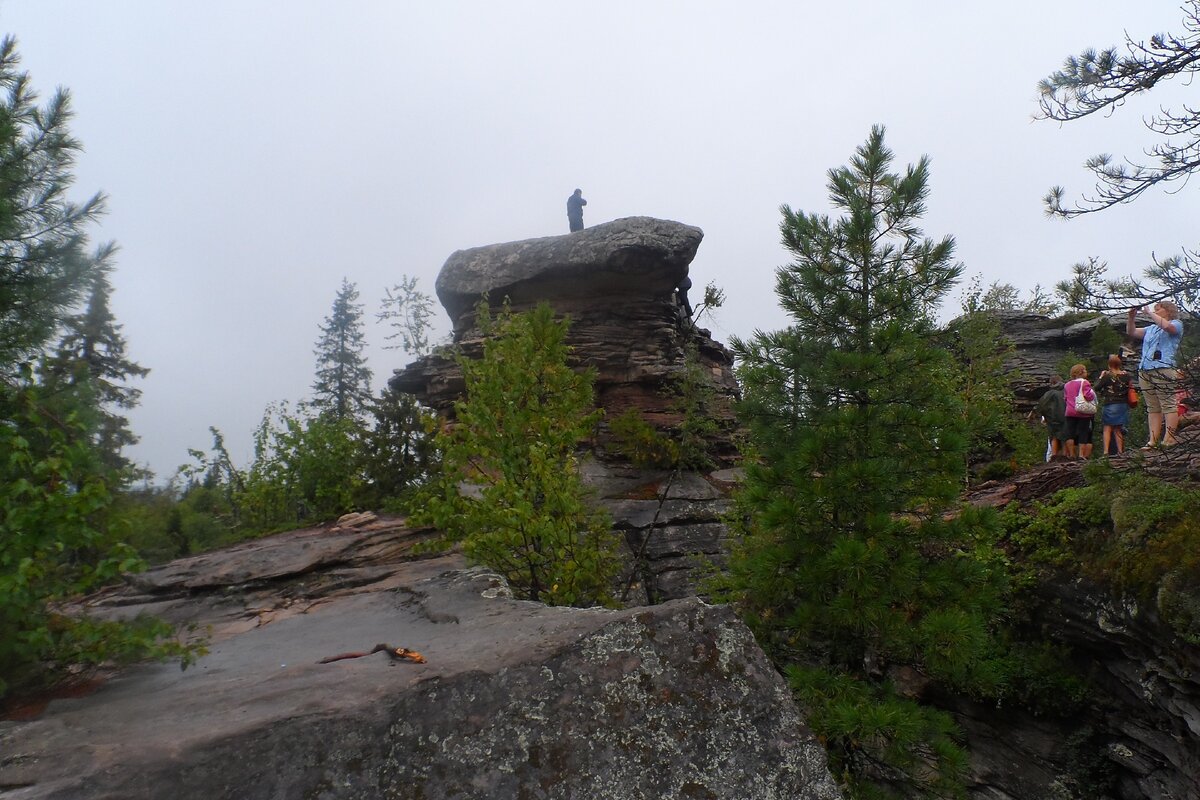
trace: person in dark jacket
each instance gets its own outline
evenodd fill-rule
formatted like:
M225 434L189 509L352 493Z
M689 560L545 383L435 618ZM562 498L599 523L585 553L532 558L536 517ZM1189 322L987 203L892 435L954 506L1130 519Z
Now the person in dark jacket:
M582 196L581 189L577 188L567 201L567 213L569 224L569 230L573 232L584 230L583 215L583 206L587 205L587 201Z
M1053 375L1050 380L1050 388L1042 395L1037 404L1034 412L1039 415L1047 429L1048 443L1047 460L1063 454L1065 414L1065 403L1061 378Z

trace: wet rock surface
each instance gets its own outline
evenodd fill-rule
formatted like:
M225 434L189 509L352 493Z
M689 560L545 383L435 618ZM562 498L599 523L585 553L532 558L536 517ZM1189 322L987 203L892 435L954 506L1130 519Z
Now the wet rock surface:
M526 798L838 798L821 749L806 729L783 681L730 610L691 599L623 611L553 608L513 599L502 579L453 555L413 558L412 546L429 532L409 529L399 520L380 519L356 530L313 529L283 534L210 555L171 563L87 601L91 613L125 616L145 610L210 629L211 653L185 672L172 665L141 666L114 676L86 698L53 701L38 720L0 722L0 794L5 800L137 798ZM426 663L390 660L384 652L320 664L321 658L369 650L378 642L420 651Z

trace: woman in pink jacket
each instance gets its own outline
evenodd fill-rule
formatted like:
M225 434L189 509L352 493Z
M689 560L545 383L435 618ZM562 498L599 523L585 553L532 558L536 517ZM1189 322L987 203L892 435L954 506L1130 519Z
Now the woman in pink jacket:
M1076 409L1076 401L1081 395L1086 400L1094 403L1096 396L1086 377L1087 370L1083 364L1075 364L1070 371L1070 379L1063 387L1065 406L1065 423L1064 430L1066 455L1072 458L1076 456L1076 450L1078 445L1078 457L1085 459L1090 458L1092 451L1092 429L1095 412L1094 408L1089 414Z

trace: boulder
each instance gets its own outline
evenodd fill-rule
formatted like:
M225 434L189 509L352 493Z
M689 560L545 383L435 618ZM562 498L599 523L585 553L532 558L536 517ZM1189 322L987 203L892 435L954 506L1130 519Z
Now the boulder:
M701 229L677 222L646 217L631 217L603 223L576 233L477 247L452 253L436 280L436 294L452 320L456 334L469 326L472 309L485 293L497 304L508 297L515 308L530 305L546 299L581 301L586 304L616 304L621 297L669 296L685 275L703 237Z
M554 608L513 599L504 581L486 570L466 567L460 556L414 557L413 546L431 533L407 528L401 520L382 518L351 528L320 528L283 534L157 568L130 585L89 598L83 606L89 613L125 617L146 610L211 631L210 653L184 672L171 665L141 666L116 675L87 697L54 700L36 720L0 722L0 792L6 800L71 800L351 798L790 798L830 800L839 797L822 749L807 729L783 681L731 610L690 599L630 610ZM371 651L376 643L418 651L423 661Z

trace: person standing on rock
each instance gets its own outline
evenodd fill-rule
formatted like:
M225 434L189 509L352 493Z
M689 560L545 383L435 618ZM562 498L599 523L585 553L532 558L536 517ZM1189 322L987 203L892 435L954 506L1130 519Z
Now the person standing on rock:
M1137 308L1128 309L1126 333L1131 337L1142 341L1141 360L1139 366L1139 383L1145 400L1149 426L1149 441L1144 450L1157 446L1165 416L1166 430L1162 440L1163 447L1174 445L1178 419L1176 392L1178 380L1175 358L1184 332L1177 305L1173 302L1164 300L1143 309L1149 316L1153 324L1143 328L1136 328Z
M1103 427L1102 431L1103 455L1110 455L1110 442L1115 436L1116 454L1124 452L1124 430L1130 414L1129 395L1132 377L1122 368L1122 360L1118 354L1111 354L1108 359L1108 369L1100 373L1095 389L1103 401L1102 418Z
M1061 378L1056 375L1050 377L1050 387L1040 398L1033 413L1037 413L1043 422L1047 430L1048 441L1046 456L1047 461L1063 454L1065 417L1065 402Z
M567 201L567 213L569 224L569 228L571 232L581 231L584 229L583 216L583 206L587 205L587 201L583 198L581 189L577 188Z
M1092 450L1092 433L1095 410L1093 405L1091 413L1077 408L1076 404L1079 399L1095 402L1096 396L1087 378L1087 370L1084 364L1075 364L1070 371L1070 380L1062 387L1065 403L1065 422L1064 431L1066 456L1070 458L1078 457L1085 460L1091 457Z

